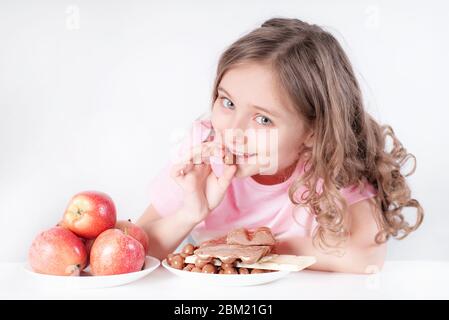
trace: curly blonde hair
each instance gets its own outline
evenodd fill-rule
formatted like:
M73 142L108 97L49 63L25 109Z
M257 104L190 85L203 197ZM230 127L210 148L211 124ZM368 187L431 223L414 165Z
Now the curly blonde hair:
M272 18L263 23L260 27L241 37L227 48L220 57L212 94L212 106L217 97L217 88L225 72L235 65L246 62L269 63L278 79L278 83L285 91L298 112L306 121L314 133L314 143L312 148L304 148L299 157L307 164L307 171L289 188L289 197L294 204L304 206L311 209L318 223L313 236L314 244L326 252L338 252L348 238L347 221L347 203L339 191L343 188L354 185L362 186L367 181L377 189L376 201L381 213L376 218L380 230L375 239L376 243L384 243L392 236L401 240L420 226L423 219L423 209L417 200L413 199L405 178L414 172L416 167L416 158L403 147L390 126L380 126L364 109L361 91L349 59L336 39L328 32L316 25L312 25L297 19L279 18ZM416 221L412 226L406 221L402 210L407 207L416 208ZM406 175L400 171L409 160L413 160L413 169ZM297 190L304 185L308 191L297 198ZM386 150L387 137L391 138L392 146L391 150Z

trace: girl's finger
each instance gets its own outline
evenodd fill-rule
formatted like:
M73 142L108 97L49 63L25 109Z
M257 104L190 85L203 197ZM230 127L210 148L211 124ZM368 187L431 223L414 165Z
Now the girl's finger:
M191 162L187 163L180 171L180 175L183 176L190 172L194 168L194 164Z
M211 171L212 170L210 165L203 163L202 164L196 165L194 165L193 170L194 171L200 176L208 176Z
M193 169L193 164L194 163L189 162L185 162L173 165L170 173L171 177L174 178L178 177L183 176Z
M230 184L237 170L237 166L235 165L225 165L224 168L222 175L217 179L217 184L219 185L222 190L226 190Z

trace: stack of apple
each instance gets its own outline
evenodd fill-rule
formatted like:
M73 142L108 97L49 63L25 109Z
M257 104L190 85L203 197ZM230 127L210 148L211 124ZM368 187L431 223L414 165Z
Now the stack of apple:
M148 237L144 230L129 220L117 221L115 204L107 194L96 191L84 191L72 197L66 209L61 222L56 226L39 234L34 240L29 251L29 262L32 269L36 272L45 274L75 276L80 274L90 263L90 271L92 275L107 275L120 274L138 271L143 268L149 245Z

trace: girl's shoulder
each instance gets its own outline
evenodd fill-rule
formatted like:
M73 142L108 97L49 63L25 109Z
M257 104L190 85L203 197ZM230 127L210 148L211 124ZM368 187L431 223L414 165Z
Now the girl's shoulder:
M375 187L365 179L361 179L360 183L349 186L340 190L340 192L347 202L348 206L358 202L375 197L377 195L377 191Z

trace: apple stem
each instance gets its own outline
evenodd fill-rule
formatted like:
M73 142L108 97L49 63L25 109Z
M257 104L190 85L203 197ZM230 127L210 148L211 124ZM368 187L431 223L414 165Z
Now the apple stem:
M132 222L131 219L128 219L128 222Z

